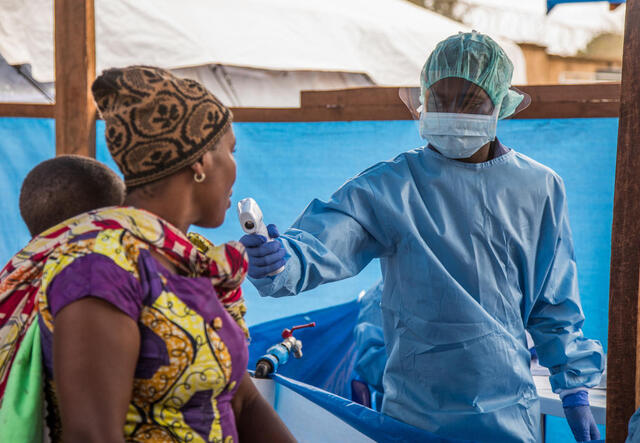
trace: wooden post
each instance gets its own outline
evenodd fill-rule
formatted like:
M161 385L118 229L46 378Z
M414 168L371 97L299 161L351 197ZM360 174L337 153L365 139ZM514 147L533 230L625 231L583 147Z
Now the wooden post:
M607 403L607 442L625 442L629 418L640 404L640 345L639 334L640 284L640 57L640 0L627 0L618 142L612 237L608 348Z
M95 127L96 111L90 88L95 76L95 45L94 0L54 0L55 12L55 47L56 101L55 106L56 128L56 154L75 154L95 157L95 148L96 132Z

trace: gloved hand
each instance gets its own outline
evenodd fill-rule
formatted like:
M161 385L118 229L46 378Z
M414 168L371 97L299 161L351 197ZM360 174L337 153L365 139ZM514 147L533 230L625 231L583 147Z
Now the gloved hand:
M590 408L588 398L588 392L585 390L570 394L565 396L562 400L566 419L572 431L577 442L596 440L600 440L600 434Z
M250 234L242 236L239 241L245 246L249 259L249 266L248 273L250 277L258 279L263 278L267 276L285 265L286 261L285 256L286 252L281 242L277 240L267 241L265 237L255 234ZM275 225L271 224L267 226L268 235L273 239L279 237L279 233Z

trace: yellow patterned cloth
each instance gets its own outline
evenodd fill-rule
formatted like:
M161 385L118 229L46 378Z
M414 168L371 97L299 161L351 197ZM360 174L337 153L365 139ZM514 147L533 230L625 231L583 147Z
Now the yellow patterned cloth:
M148 213L131 208L109 208L75 219L56 231L56 237L67 237L49 251L38 282L37 300L48 397L51 404L48 422L54 441L61 440L53 381L52 346L56 314L68 304L85 297L98 297L110 303L139 323L141 346L124 433L128 442L232 442L238 439L231 402L238 385L246 370L248 357L246 327L242 317L245 309L239 286L246 272L246 257L242 245L233 242L216 247L201 236L191 234L189 239L169 224ZM152 252L168 258L181 272L181 276L170 272L153 257Z

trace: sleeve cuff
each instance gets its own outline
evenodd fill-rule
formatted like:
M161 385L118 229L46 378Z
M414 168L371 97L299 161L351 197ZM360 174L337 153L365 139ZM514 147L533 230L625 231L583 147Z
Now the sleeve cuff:
M585 390L581 390L575 393L567 394L562 397L562 403L564 408L571 408L581 406L589 406L588 392Z
M249 276L248 278L258 291L261 297L278 297L279 290L284 287L287 280L288 268L288 262L285 266L283 271L274 276L269 276L262 278L253 278Z
M565 389L561 389L555 392L560 396L561 401L562 399L563 401L565 397L569 395L577 393L582 391L587 392L588 392L587 388L585 387L577 387L579 388Z

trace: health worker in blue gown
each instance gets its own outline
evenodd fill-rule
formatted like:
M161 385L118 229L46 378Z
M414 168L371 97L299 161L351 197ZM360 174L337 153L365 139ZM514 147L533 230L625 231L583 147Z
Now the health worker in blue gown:
M256 235L242 237L250 258L249 277L263 296L279 297L299 294L323 284L357 275L373 258L379 258L384 282L381 303L385 344L388 358L383 377L384 397L381 412L442 436L493 442L534 442L539 430L539 403L530 371L525 329L532 335L541 364L549 368L551 386L563 400L564 412L578 442L599 438L585 388L597 385L604 365L601 343L582 336L584 317L580 301L575 260L563 181L553 170L504 145L495 137L497 121L513 114L522 103L524 95L510 88L513 65L498 44L487 36L474 32L457 34L439 43L424 65L421 76L420 132L429 143L371 167L342 185L327 202L314 199L287 232L272 242ZM272 277L268 274L284 265L284 271Z

